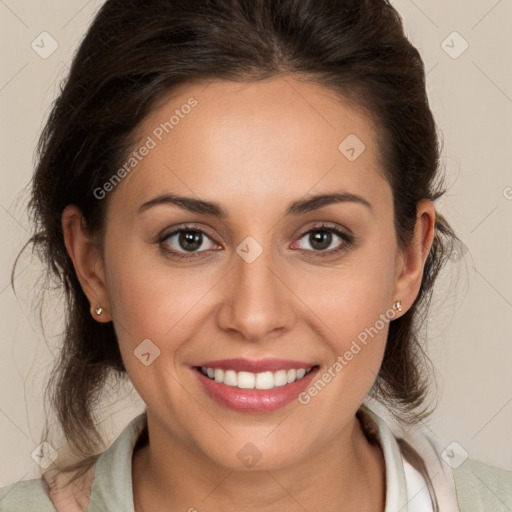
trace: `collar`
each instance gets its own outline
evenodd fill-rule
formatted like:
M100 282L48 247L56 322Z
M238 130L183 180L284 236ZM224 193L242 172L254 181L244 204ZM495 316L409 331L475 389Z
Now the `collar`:
M94 470L94 478L91 489L90 501L98 510L110 510L115 504L115 508L127 512L134 512L132 477L132 457L135 446L141 434L147 427L147 417L145 411L134 418L124 429L112 445L98 457ZM386 476L386 501L385 512L414 512L417 508L410 505L411 499L410 484L414 474L417 483L419 474L410 466L401 453L394 433L384 420L366 405L362 405L358 411L357 415L365 431L379 442L384 455ZM423 432L413 434L402 435L418 452L425 462L434 486L440 509L447 512L459 512L455 496L452 471L442 466L448 466L441 459L442 446Z
M385 512L408 512L407 486L404 469L398 444L390 429L383 419L366 406L362 405L359 409L357 415L366 434L379 442L384 455L386 476L386 499Z

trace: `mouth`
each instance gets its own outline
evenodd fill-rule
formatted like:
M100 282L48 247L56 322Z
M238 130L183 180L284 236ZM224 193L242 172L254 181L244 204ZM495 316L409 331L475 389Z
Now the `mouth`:
M270 412L285 406L294 400L311 382L314 376L319 370L319 365L294 361L286 361L274 359L259 361L252 361L241 359L206 362L192 368L207 394L219 404L234 410L244 412Z
M302 379L312 371L315 365L308 368L288 369L281 369L274 372L270 371L261 372L257 373L245 371L225 370L221 368L205 367L196 367L203 375L211 380L228 386L237 387L240 389L249 389L266 390L288 385Z

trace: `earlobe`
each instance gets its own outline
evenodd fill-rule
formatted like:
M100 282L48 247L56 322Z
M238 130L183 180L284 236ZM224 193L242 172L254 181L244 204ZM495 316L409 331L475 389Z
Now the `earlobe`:
M424 199L418 202L417 209L417 215L413 240L409 245L401 251L397 261L395 286L394 297L401 300L403 309L407 311L415 301L418 295L422 280L425 263L433 242L435 233L435 220L436 214L434 205L431 200Z
M84 218L79 208L74 205L68 205L64 210L61 218L66 249L71 259L80 284L89 301L92 316L99 322L107 322L112 319L108 312L110 309L106 292L104 271L101 253L87 230Z

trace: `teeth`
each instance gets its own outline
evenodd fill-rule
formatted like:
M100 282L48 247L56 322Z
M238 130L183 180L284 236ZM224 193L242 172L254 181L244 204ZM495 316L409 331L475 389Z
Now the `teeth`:
M247 372L243 371L237 373L237 386L242 389L254 389L256 377L254 373Z
M307 369L301 368L302 369L279 370L275 372L266 371L268 372L255 373L243 371L237 372L233 370L224 370L215 368L205 367L201 367L201 373L211 379L229 386L236 387L243 389L253 389L266 390L286 385L301 379L311 371L312 367Z
M236 387L237 385L237 374L235 371L231 370L227 370L224 375L224 379L223 383L229 386L232 386Z
M274 373L274 386L277 387L282 386L287 384L287 371L285 370L280 370Z
M272 389L274 386L274 376L272 372L262 372L264 373L260 373L256 374L256 378L255 389Z

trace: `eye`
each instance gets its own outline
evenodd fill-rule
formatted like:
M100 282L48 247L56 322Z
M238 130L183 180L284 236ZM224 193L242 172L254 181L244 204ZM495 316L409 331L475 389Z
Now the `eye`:
M300 250L317 253L313 256L325 257L346 250L353 244L353 237L345 233L336 227L326 225L322 224L311 229L304 233L300 238L300 240L305 239L307 244L310 246ZM334 244L336 245L332 250L326 250ZM336 244L337 239L341 241Z
M198 253L206 252L216 245L207 233L200 229L190 226L184 226L160 237L158 241L161 247L165 252L178 259L186 259L201 256Z
M201 257L205 253L216 250L218 246L206 232L194 226L181 226L170 233L166 233L158 239L158 243L162 249L169 256L179 260L183 260ZM323 224L316 226L302 234L299 240L305 239L309 247L303 248L298 248L301 252L312 253L312 257L325 257L348 250L354 241L353 236L345 233L336 227ZM330 250L326 250L334 244L336 246ZM292 247L297 250L296 241Z

